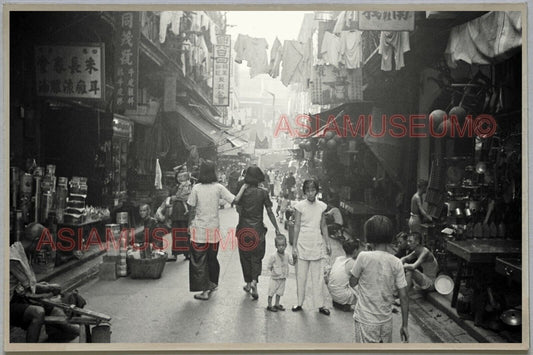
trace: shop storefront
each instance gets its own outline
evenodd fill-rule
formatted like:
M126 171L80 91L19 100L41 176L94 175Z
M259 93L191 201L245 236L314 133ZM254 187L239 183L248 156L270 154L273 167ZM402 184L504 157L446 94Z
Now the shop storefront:
M357 238L362 238L362 224L371 215L382 214L393 218L397 231L409 231L410 202L419 179L427 180L430 186L422 196L423 206L433 221L422 220L422 242L437 258L442 275L453 276L455 287L449 301L463 317L473 319L476 325L491 328L491 321L505 310L521 306L519 277L522 234L522 146L523 138L521 25L519 12L458 13L416 12L406 17L415 23L401 33L378 30L383 21L369 21L361 35L362 79L330 66L317 66L311 87L312 102L334 108L320 112L317 127L314 113L309 117L314 128L311 137L297 140L310 174L320 179L324 201L342 210L347 234ZM360 96L350 88L350 83L359 81L364 89ZM401 46L392 48L393 58L384 51L391 41ZM383 123L389 125L381 135Z

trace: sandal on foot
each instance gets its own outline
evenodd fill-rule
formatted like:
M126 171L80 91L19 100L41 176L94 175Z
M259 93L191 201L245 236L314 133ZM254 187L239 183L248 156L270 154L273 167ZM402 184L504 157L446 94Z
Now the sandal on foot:
M292 311L295 312L301 311L303 310L302 306L298 305L299 306L294 306L292 307Z
M251 286L249 285L245 285L244 287L243 285L243 290L248 293L251 291Z
M210 297L209 294L203 295L205 294L195 294L194 297L195 299L202 300L209 300Z
M257 300L259 296L257 290L257 285L253 283L252 282L251 289L250 293L253 299L256 300Z
M265 308L269 311L273 312L277 312L278 310L276 306L268 306Z
M277 308L278 311L285 311L285 309L283 305L280 304L273 307Z
M329 316L330 314L329 308L328 310L326 307L320 307L319 309L319 313Z

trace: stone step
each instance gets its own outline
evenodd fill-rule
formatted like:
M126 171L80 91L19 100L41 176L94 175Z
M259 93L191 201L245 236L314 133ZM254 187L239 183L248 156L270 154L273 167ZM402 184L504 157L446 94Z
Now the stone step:
M451 307L451 295L443 296L436 292L430 292L427 296L428 302L444 313L456 323L465 330L468 335L473 338L482 343L507 343L508 341L494 332L474 325L473 321L463 319L457 315L457 313L455 309Z

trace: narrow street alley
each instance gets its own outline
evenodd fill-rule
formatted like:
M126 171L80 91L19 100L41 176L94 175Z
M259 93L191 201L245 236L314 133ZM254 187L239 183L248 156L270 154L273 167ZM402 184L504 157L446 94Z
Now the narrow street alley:
M527 3L412 6L317 4L189 4L96 6L80 10L75 6L17 4L10 0L4 10L7 65L5 136L5 224L5 283L4 317L5 351L146 351L358 351L524 351L530 348L530 331L527 175L527 77ZM288 223L271 224L272 211L277 211Z
M304 304L304 313L293 313L289 308L296 303L296 286L294 268L290 266L290 274L281 303L286 306L287 311L274 313L267 311L268 274L263 263L263 272L259 284L259 298L256 302L242 290L243 280L236 244L228 241L226 247L219 251L221 270L219 287L208 302L195 300L189 291L188 262L180 255L177 262L167 262L161 280L138 280L127 277L112 281L93 281L80 289L91 307L113 317L111 342L116 343L338 343L353 343L353 324L351 312L343 312L333 308L329 317L323 315L308 303ZM409 327L410 343L433 343L443 341L429 334L414 316L410 316ZM227 206L220 211L221 230L226 232L237 225L237 212ZM399 331L402 316L399 311L393 315L393 342L400 342ZM266 256L274 251L274 233L269 221L265 222L268 227ZM332 239L332 259L342 254L342 250L339 242ZM286 252L291 252L289 247Z

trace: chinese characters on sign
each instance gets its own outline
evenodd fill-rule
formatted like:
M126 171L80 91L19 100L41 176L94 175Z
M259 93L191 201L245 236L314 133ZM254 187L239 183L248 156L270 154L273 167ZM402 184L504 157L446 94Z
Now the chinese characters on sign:
M369 30L392 31L414 31L414 12L410 11L361 11L359 14L359 30Z
M214 45L214 51L213 96L213 105L218 106L229 106L230 78L230 55L231 39L230 35L217 35L217 42L219 44Z
M140 23L139 12L120 12L118 21L119 26L115 40L115 48L116 52L115 57L115 107L118 109L137 109L138 66L138 59L140 32Z
M103 93L105 88L103 54L103 44L93 44L85 46L65 45L44 45L35 47L36 75L37 94L40 96L47 96L69 98L94 99L101 99L104 97Z
M340 68L336 68L330 65L318 65L313 67L311 86L311 102L318 105L335 104L340 104L346 102L363 101L362 80L362 72L361 68L352 69Z

